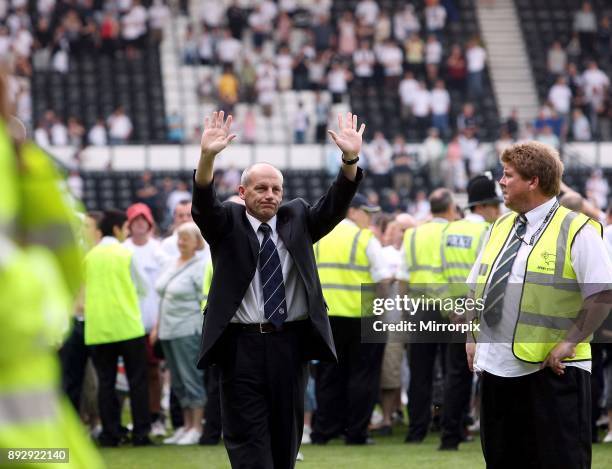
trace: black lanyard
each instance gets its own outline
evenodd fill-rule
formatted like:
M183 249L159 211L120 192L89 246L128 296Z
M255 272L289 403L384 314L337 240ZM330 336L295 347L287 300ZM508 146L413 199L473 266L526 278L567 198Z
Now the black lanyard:
M555 202L545 217L537 230L531 237L529 243L525 242L524 237L519 237L516 233L516 223L519 217L516 217L514 223L514 228L513 226L515 236L522 242L523 242L527 245L533 245L536 240L551 218L558 207L560 205L556 199Z

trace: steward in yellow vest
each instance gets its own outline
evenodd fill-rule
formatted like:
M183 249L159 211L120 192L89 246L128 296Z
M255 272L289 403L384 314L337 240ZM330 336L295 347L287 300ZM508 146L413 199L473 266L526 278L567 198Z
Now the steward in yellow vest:
M591 464L590 348L589 337L609 313L612 278L612 266L601 237L601 225L587 217L560 206L555 197L559 194L563 165L555 149L539 142L523 142L508 147L501 156L504 172L500 181L505 203L512 211L496 221L468 280L475 291L475 298L483 301L480 319L481 330L475 352L473 343L466 344L468 362L481 372L481 435L487 467L589 468Z
M147 359L144 328L141 317L138 297L146 294L144 281L133 261L133 253L119 243L125 240L127 216L123 211L106 210L100 223L100 228L103 238L85 257L85 344L92 346L92 357L99 381L98 401L103 429L98 442L103 446L118 446L121 441L120 422L120 411L115 394L115 386L118 356L123 356L130 392L130 402L133 422L132 443L137 446L153 444L148 436L150 424L147 371Z
M328 313L339 363L318 362L316 383L317 408L311 435L312 443L323 444L346 431L346 444L362 445L368 442L368 426L370 417L378 396L384 343L361 343L361 322L362 312L367 315L370 302L366 299L362 308L362 286L368 292L374 292L374 284L392 276L384 263L381 245L369 228L372 213L379 211L379 207L369 204L365 196L356 193L351 203L347 217L313 247L324 297L329 309Z
M466 311L465 304L469 291L466 281L480 251L490 225L500 216L501 192L490 174L476 176L469 181L467 188L469 213L462 219L448 223L444 231L442 241L442 266L448 289L446 293L456 306L455 311L448 311L451 322L466 323L465 317ZM473 374L468 367L464 339L460 342L453 340L446 346L446 363L444 391L444 399L442 407L440 450L456 450L461 442L468 436L464 414L471 396ZM458 333L457 338L462 338Z
M403 293L416 300L441 300L446 293L446 280L444 276L442 261L443 241L443 234L449 223L457 219L456 205L451 192L447 189L434 189L429 198L432 220L413 228L408 229L404 235L401 270L409 272L408 291ZM408 359L411 375L408 393L408 401L409 427L405 442L421 442L426 436L431 419L431 413L433 386L433 372L437 353L445 354L445 344L438 343L439 335L426 333L409 345ZM447 322L442 319L440 310L434 306L420 309L411 317L417 326L423 321Z
M0 445L3 449L0 466L38 467L39 460L29 457L15 461L24 454L9 453L8 448L61 448L65 450L37 454L44 457L45 465L54 468L101 468L105 465L87 438L77 417L60 390L60 373L56 350L66 331L74 298L82 280L81 253L75 232L77 216L63 188L63 182L51 159L33 143L15 139L8 129L9 112L6 97L6 83L4 75L0 73L0 299Z

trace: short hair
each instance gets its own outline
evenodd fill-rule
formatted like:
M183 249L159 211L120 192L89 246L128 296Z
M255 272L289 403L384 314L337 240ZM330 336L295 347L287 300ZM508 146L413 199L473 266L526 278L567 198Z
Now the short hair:
M177 235L178 236L182 234L188 234L194 237L198 243L197 250L203 250L205 243L199 228L195 222L188 222L179 226L176 231Z
M114 236L114 232L113 228L117 226L120 230L127 220L127 216L125 212L115 209L109 209L104 211L101 221L99 223L99 228L103 236Z
M174 212L176 212L177 207L180 206L186 206L192 203L192 200L190 199L182 199L178 201L174 208Z
M449 189L444 188L440 188L433 191L429 197L430 209L432 214L436 214L445 213L450 207L454 203L452 193Z
M244 169L241 175L240 181L240 185L245 186L247 186L249 182L250 177L250 173L253 167L257 165L264 164L266 164L274 168L278 173L281 179L281 185L283 184L284 180L284 178L282 172L276 168L276 167L269 163L261 162L257 162L259 163L255 163Z
M100 230L101 222L104 216L104 213L100 211L96 211L95 210L87 212L86 216L94 220L97 229Z
M554 148L549 145L534 141L529 141L514 144L505 149L501 156L501 161L512 166L523 179L530 179L534 177L538 177L540 190L547 196L552 197L560 194L560 185L564 167L560 159L559 154Z
M573 211L582 212L583 198L580 194L571 192L563 195L559 200L560 205L564 207Z

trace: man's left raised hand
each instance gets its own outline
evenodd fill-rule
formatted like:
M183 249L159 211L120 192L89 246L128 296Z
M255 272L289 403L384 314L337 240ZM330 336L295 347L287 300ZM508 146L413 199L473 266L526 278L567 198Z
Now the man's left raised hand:
M339 134L329 129L328 133L342 152L344 160L351 160L357 157L361 149L363 133L365 129L365 125L363 122L357 132L358 117L350 112L348 112L346 116L346 122L344 122L342 114L338 114L338 120Z

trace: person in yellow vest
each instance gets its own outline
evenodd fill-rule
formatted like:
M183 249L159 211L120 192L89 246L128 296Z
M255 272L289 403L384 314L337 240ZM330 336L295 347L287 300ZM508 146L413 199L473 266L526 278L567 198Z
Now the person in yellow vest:
M462 219L449 223L444 230L442 241L442 261L443 273L448 285L447 298L453 299L459 307L458 314L451 313L451 322L464 322L465 314L463 307L469 290L465 282L482 246L486 234L490 226L500 215L500 205L503 201L501 191L490 173L473 177L469 182L467 188L469 213ZM441 439L440 450L457 450L460 442L465 440L465 412L470 402L473 374L467 366L464 335L458 335L455 340L451 340L446 347L446 357L444 393L441 421Z
M94 366L99 379L98 403L103 428L99 440L101 446L118 446L122 441L120 422L120 408L115 392L118 356L123 356L128 382L133 423L132 443L137 446L144 446L153 444L149 437L150 423L145 336L138 299L146 295L145 281L133 261L133 253L121 244L127 236L127 217L124 212L116 210L106 210L100 223L103 238L85 257L85 344L91 347Z
M510 146L502 153L503 175L500 181L506 206L513 211L499 218L492 227L467 282L481 306L477 308L480 331L476 336L476 344L468 341L466 348L469 367L481 374L481 443L488 468L591 468L590 376L591 360L589 337L611 310L609 296L612 283L612 264L606 253L600 224L584 215L560 206L557 200L563 168L557 151L545 144L529 141Z
M311 443L322 444L345 432L346 444L362 445L372 441L368 436L368 425L378 394L384 344L361 343L361 285L370 285L389 279L392 275L384 258L381 245L369 228L372 214L380 210L378 206L370 205L363 194L356 194L352 201L346 218L314 246L317 266L325 300L328 306L330 323L338 357L338 363L319 362L317 366L315 378L315 388L317 404L311 435Z
M441 298L445 290L446 280L443 274L441 251L443 233L449 222L457 219L456 205L451 192L447 188L433 190L429 198L432 219L428 222L407 230L404 235L398 280L408 281L408 294L413 298ZM419 443L426 437L432 415L433 374L437 352L443 357L445 344L439 344L434 336L416 340L409 344L408 359L410 371L410 378L407 407L409 419L408 433L405 439L406 443ZM442 322L440 311L431 308L427 310L417 311L414 318Z
M19 138L11 135L10 108L6 95L6 77L0 70L0 299L0 398L0 466L37 467L42 460L35 460L32 453L8 450L62 448L62 450L37 453L44 458L45 466L55 468L103 468L104 464L88 439L67 399L61 393L57 348L69 323L71 307L82 280L81 255L75 232L76 214L68 202L61 178L48 155L25 138L22 124Z

